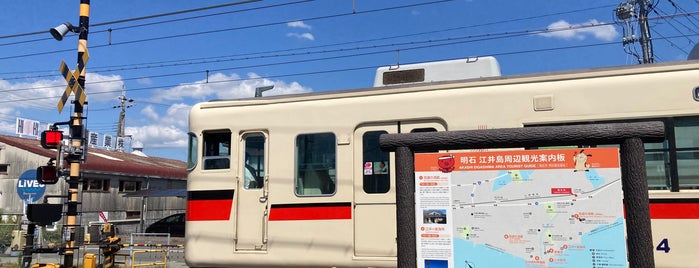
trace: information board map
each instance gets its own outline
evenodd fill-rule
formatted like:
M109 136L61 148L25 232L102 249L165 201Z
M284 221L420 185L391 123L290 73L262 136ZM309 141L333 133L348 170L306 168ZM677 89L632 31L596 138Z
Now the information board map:
M470 268L497 267L621 267L627 266L619 154L617 148L587 148L581 149L531 150L484 152L415 154L416 184L416 203L418 267Z

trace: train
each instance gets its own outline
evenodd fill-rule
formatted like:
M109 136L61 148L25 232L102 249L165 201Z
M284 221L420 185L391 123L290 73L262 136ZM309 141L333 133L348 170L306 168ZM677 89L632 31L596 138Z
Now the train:
M652 230L656 267L699 267L695 252L699 245L699 189L699 61L695 60L532 74L502 76L497 62L492 56L404 65L377 69L374 87L368 88L201 102L193 106L189 116L189 132L185 259L189 267L397 267L395 154L380 150L379 139L382 134L604 123L633 122L651 120L665 122L666 141L645 144L646 174L648 181ZM369 162L382 170L367 172Z

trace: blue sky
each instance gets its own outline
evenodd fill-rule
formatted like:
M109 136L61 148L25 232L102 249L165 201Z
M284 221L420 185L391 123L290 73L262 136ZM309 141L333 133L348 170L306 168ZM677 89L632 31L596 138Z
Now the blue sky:
M119 94L126 88L126 97L134 100L126 115L126 134L142 145L147 155L179 159L185 158L188 111L193 104L213 99L253 97L255 87L274 84L276 88L264 94L271 95L371 87L376 67L419 62L492 55L498 59L503 75L509 75L637 64L637 58L626 51L640 51L639 45L622 46L624 23L616 19L614 10L622 1L531 0L527 1L497 0L401 0L337 0L239 1L240 5L228 5L232 0L92 1L88 42L90 57L87 67L87 127L91 131L115 136L119 112ZM59 115L56 105L66 85L58 70L62 59L74 70L77 57L77 36L71 33L59 43L48 34L48 29L65 22L78 25L79 1L5 0L0 15L0 64L0 134L14 135L16 117L39 121L44 125L68 120L73 106L67 106ZM656 63L684 60L699 39L699 0L656 0L649 16ZM630 21L636 35L640 37L637 21Z

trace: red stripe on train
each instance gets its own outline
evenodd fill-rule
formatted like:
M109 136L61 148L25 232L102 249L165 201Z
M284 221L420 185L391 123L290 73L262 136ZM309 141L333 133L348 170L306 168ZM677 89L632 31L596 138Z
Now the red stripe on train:
M272 206L269 217L269 221L281 221L304 220L338 220L351 219L352 215L351 206L347 205L340 205L334 206L330 205L320 206Z
M232 206L233 202L232 199L223 199L221 200L189 200L187 203L187 211L186 213L187 221L201 221L224 220L229 220L230 218Z
M650 203L650 215L651 219L699 219L699 203Z

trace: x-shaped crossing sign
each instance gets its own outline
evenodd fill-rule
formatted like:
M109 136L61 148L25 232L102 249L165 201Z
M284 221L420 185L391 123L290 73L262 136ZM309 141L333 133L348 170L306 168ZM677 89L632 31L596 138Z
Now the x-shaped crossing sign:
M78 102L82 105L84 105L86 97L86 94L83 88L78 82L78 78L80 75L80 68L77 69L72 73L64 61L62 61L59 70L61 74L65 79L67 83L67 86L57 105L58 111L60 114L63 108L69 97L71 93L74 93ZM84 53L81 59L82 62L80 62L83 68L89 57L87 53Z

